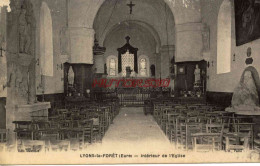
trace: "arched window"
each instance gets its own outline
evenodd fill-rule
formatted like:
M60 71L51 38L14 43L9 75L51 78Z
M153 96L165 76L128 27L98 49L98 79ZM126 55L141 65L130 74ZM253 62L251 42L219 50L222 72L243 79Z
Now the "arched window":
M218 17L218 21L217 42L217 74L227 73L231 71L231 12L232 10L231 5L231 1L229 0L224 0L221 5L219 11Z
M141 77L149 77L150 73L149 63L149 59L146 55L142 55L138 57L138 67L139 73L137 74Z
M111 58L109 64L109 75L112 76L116 76L116 60L113 58Z
M46 3L44 2L42 2L40 13L40 58L41 74L47 76L53 76L53 39L52 24L52 20L51 13Z
M141 58L140 61L140 75L143 76L147 76L147 63L145 58Z
M118 72L118 60L116 56L112 55L110 55L109 57L108 55L106 62L107 66L107 70L108 76L112 76L111 77L117 76Z

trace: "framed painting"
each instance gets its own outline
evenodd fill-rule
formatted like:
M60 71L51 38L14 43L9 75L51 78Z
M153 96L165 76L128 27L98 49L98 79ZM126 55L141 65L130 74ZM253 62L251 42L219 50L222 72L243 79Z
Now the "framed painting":
M252 41L260 38L260 0L236 0L234 1L235 9L235 20L236 40L236 45L239 46Z
M186 66L184 65L179 65L177 69L177 73L178 75L181 74L181 75L186 74Z

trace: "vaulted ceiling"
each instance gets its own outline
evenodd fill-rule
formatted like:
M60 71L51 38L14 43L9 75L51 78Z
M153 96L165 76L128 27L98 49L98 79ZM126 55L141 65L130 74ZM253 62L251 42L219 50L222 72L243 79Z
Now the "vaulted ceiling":
M130 16L129 12L129 8L127 5L131 1L127 0L106 0L100 8L94 21L94 25L93 25L96 35L96 37L99 41L102 46L108 35L113 32L117 29L133 29L141 26L149 32L153 37L156 42L157 46L166 45L175 45L175 28L174 17L169 7L165 4L164 0L136 0L132 2L136 5L133 8L133 12Z

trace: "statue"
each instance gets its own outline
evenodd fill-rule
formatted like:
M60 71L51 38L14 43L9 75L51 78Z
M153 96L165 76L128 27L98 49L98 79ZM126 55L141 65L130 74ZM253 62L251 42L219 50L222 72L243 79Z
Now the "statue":
M20 53L24 53L28 54L29 52L30 47L31 43L30 30L31 30L30 25L28 22L28 17L26 16L26 12L27 12L25 7L23 4L22 7L19 17L19 51Z
M255 81L253 77L252 72L248 70L246 70L242 75L240 81L238 85L235 89L232 97L232 101L231 103L232 107L225 110L230 111L241 112L250 111L248 112L256 111L260 111L259 104L259 98L256 86Z
M196 64L196 67L194 73L195 77L195 81L194 84L200 83L200 70L198 66L198 64Z
M209 36L210 38L209 27L206 25L204 25L202 33L202 37L203 47L203 51L208 51L210 48L210 41L209 38L210 40Z
M74 72L72 66L69 67L68 76L68 83L73 86L74 84Z
M126 68L126 76L128 79L131 75L132 70L131 69L128 65Z
M251 71L245 71L241 78L241 79L237 87L235 88L234 93L232 99L232 105L233 107L246 106L250 106L254 107L255 106L259 106L259 100L258 93L256 87Z

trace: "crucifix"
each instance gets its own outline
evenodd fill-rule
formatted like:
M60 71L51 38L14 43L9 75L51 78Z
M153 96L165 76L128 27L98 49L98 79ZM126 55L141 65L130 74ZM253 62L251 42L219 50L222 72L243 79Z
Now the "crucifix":
M128 3L127 6L129 6L130 10L130 14L132 14L132 8L136 5L132 3L132 0L129 5Z

